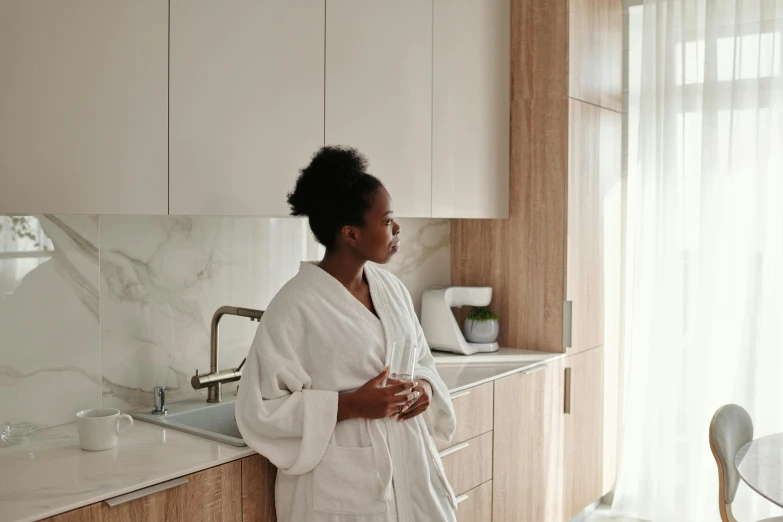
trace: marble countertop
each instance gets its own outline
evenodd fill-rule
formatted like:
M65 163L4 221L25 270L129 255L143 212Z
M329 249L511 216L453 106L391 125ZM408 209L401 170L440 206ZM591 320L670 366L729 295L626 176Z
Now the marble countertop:
M82 451L79 446L75 422L40 431L30 444L6 447L0 441L0 522L16 522L37 520L84 506L254 454L251 449L229 446L169 429L165 429L136 420L131 427L120 435L118 446L110 450L98 452Z
M554 361L565 356L561 354L531 351L508 348L501 348L496 352L484 354L462 355L444 352L433 352L439 374L451 392L456 392Z
M88 452L80 450L75 423L41 430L30 444L17 446L0 445L0 522L24 522L38 520L225 463L254 454L253 450L226 445L136 420L133 426L121 434L117 448L101 452ZM456 392L552 361L564 355L502 348L498 352L468 356L435 352L434 356L438 370L451 392Z

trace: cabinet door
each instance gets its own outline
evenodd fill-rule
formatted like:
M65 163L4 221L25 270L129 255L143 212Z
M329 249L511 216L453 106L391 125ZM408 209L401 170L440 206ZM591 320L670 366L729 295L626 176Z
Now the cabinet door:
M237 461L205 470L188 476L189 481L185 484L111 507L106 503L101 504L101 522L238 522L242 520L241 475L241 463Z
M603 235L605 214L616 216L619 209L607 208L607 204L620 205L619 198L605 198L614 186L620 183L621 159L622 121L620 114L572 99L569 103L568 215L566 288L567 300L572 302L571 351L580 351L604 345L604 249Z
M243 507L242 520L246 522L276 522L275 495L275 484L277 468L265 458L259 455L252 456L242 459L242 503Z
M369 2L365 0L328 0L326 17L326 92L325 140L327 144L353 146L368 157L370 172L380 178L393 196L395 215L399 217L429 217L432 213L431 187L432 75L432 0L399 0L392 2Z
M568 520L601 497L603 493L602 474L603 468L603 348L597 348L567 358L565 364L565 399L563 486L563 519Z
M507 218L509 209L510 20L510 0L434 0L433 8L432 207L433 216L448 218Z
M157 0L110 2L103 0L71 0L64 2L41 0L3 0L0 4L0 172L0 210L4 213L167 214L167 147L168 3Z
M456 421L456 430L450 442L445 442L438 440L434 440L436 446L439 451L444 450L493 430L493 394L494 384L489 382L451 395Z
M539 522L561 522L562 476L563 372L561 362L557 361L525 373L519 373L495 381L495 398L493 502L493 521Z
M457 522L491 522L492 518L492 481L489 481L457 497L458 506L457 513Z
M171 0L170 159L171 214L288 216L290 212L285 197L293 188L299 169L307 165L311 156L324 143L324 0L288 0L284 2L260 2L253 0Z
M446 450L440 452L446 477L456 495L460 495L486 482L490 481L493 477L493 433L489 432Z

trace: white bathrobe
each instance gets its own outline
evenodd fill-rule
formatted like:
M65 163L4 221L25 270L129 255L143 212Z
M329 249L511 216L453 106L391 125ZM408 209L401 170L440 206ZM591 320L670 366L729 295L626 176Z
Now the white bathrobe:
M455 417L448 391L438 374L406 288L397 278L385 270L367 265L365 271L377 317L361 304L342 284L315 264L302 263L299 273L281 289L264 314L246 362L236 404L236 421L247 444L278 467L276 486L277 520L285 522L455 522L455 499L431 437L449 441L455 431ZM434 392L427 413L406 421L353 419L337 423L338 394L355 390L382 372L391 359L387 346L402 340L414 341L419 346L414 378L429 381Z

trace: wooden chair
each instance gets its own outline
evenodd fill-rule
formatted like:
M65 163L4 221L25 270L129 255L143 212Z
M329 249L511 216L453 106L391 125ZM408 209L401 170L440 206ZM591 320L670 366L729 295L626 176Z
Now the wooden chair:
M750 415L740 406L733 404L729 404L718 409L711 422L709 432L710 446L718 467L719 483L719 508L722 522L737 522L732 512L731 506L733 502L741 479L734 462L737 452L747 443L753 440L753 425ZM773 517L758 522L783 522L783 517Z

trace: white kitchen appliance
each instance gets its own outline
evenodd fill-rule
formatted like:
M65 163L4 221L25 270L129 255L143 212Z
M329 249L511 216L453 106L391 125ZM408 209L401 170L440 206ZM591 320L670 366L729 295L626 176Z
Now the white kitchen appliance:
M472 306L488 306L492 296L492 287L442 286L431 288L425 291L422 298L421 323L425 337L431 349L441 350L468 355L476 353L493 352L499 349L498 343L471 343L466 341L453 313L451 307Z

